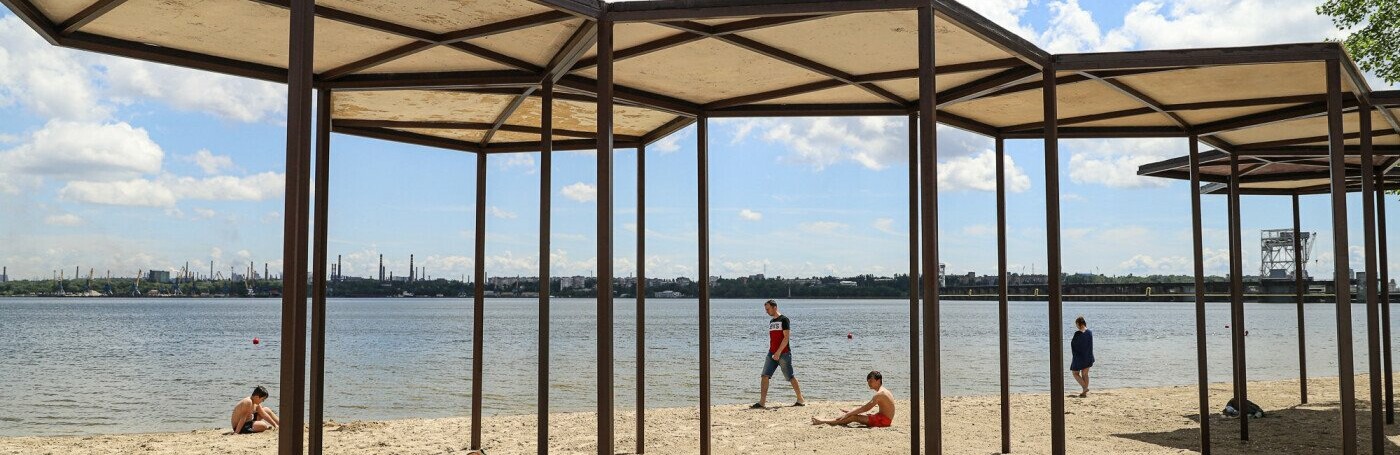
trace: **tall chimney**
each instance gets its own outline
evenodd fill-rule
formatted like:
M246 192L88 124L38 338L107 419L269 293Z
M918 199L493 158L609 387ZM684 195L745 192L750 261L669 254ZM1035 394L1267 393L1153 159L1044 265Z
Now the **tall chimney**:
M385 271L383 263L383 256L381 253L379 256L379 281L384 281L385 277Z
M414 256L412 253L410 256L410 273L408 281L413 282L416 276L416 267L414 261Z

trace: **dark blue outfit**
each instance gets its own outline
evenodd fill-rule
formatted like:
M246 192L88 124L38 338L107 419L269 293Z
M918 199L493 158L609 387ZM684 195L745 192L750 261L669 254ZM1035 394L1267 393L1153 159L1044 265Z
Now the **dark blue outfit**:
M1070 369L1076 371L1092 367L1094 363L1093 348L1092 331L1087 329L1082 332L1076 331L1071 341L1072 359Z

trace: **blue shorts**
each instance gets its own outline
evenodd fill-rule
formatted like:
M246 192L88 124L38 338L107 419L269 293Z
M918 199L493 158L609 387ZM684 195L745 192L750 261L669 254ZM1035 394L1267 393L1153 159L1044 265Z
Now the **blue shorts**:
M778 361L772 360L772 354L766 354L764 367L762 376L766 378L771 378L775 371L781 366L782 371L787 380L792 381L795 377L793 371L790 352L780 354Z

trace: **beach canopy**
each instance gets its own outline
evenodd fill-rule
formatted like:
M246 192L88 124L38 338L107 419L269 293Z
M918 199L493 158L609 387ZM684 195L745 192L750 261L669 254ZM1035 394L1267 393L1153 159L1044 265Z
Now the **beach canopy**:
M1321 194L1329 192L1330 172L1328 166L1327 121L1326 116L1315 114L1258 126L1242 131L1236 138L1254 138L1254 142L1235 143L1232 149L1240 158L1239 183L1242 194ZM1374 106L1370 111L1372 154L1371 166L1384 189L1400 189L1400 171L1394 168L1400 161L1400 136L1390 124L1390 117L1400 117L1400 91L1381 91L1369 95ZM1343 122L1348 172L1346 176L1349 191L1361 191L1361 132L1363 121L1353 99L1347 104L1353 108L1343 114ZM1232 154L1216 150L1200 153L1200 180L1207 183L1202 190L1209 194L1225 193L1231 174L1229 159ZM1190 179L1190 165L1188 155L1143 165L1139 168L1138 175L1185 180Z
M1066 452L1064 413L1059 154L1059 138L1188 138L1236 157L1250 157L1251 190L1318 188L1315 163L1297 156L1349 152L1365 137L1373 139L1383 157L1361 166L1394 164L1400 142L1400 95L1373 91L1339 43L1052 55L952 0L666 0L614 3L582 0L0 0L41 36L54 45L288 84L287 167L282 331L282 400L287 426L299 428L310 353L310 452L321 451L329 134L333 132L476 153L476 194L471 449L480 449L487 154L542 151L541 232L549 232L550 151L598 150L598 319L611 320L613 303L613 149L641 148L689 125L696 124L701 453L710 453L708 119L717 117L900 116L909 118L911 246L911 383L925 377L923 404L931 418L922 421L914 405L910 425L923 426L928 453L942 453L938 336L920 337L920 326L937 333L938 295L937 276L937 122L996 138L998 176L1005 139L1044 139L1050 404L1052 453ZM598 452L613 453L613 324L598 324ZM1337 306L1343 445L1355 448L1349 304ZM540 301L539 442L548 445L548 292ZM1009 451L1007 302L1005 285L1001 291L1002 451ZM638 153L638 266L645 266L645 153ZM999 274L1006 283L1004 191L998 191ZM1208 414L1204 334L1199 337L1201 413ZM644 452L644 381L638 380L637 452ZM281 453L300 453L302 432L279 433ZM1243 344L1236 344L1236 395L1245 399ZM1347 271L1345 230L1337 230L1337 275ZM549 235L541 235L541 278L549 277ZM1241 273L1235 270L1233 310L1242 312ZM1346 224L1346 202L1333 199L1333 221ZM316 173L314 215L310 197L313 135ZM1198 331L1204 332L1204 295L1197 294ZM1200 419L1203 449L1209 446L1209 419ZM644 376L644 343L638 342L636 366ZM1328 176L1340 184L1346 169L1334 164ZM1200 243L1195 244L1198 287L1202 276ZM911 431L911 453L919 453L920 432ZM1162 176L1180 176L1180 167L1162 166ZM1339 303L1350 302L1345 285L1334 295ZM311 346L305 341L310 296ZM1241 438L1248 439L1248 419L1240 421ZM313 267L310 293L305 277Z
M542 106L539 87L547 79L555 85L555 150L594 147L597 74L596 19L602 5L580 0L466 0L425 2L324 0L315 5L314 86L332 89L336 132L469 151L539 151ZM1043 129L1042 66L1055 61L1060 137L1135 137L1196 135L1217 148L1270 149L1320 145L1325 135L1325 61L1339 59L1348 68L1343 83L1349 109L1370 95L1363 78L1334 42L1235 48L1051 55L953 1L935 1L934 58L939 122L996 137L1039 137ZM835 2L795 1L664 0L607 4L608 17L613 20L614 139L622 149L656 140L693 122L695 116L908 115L919 99L917 1L864 0ZM50 42L63 46L280 82L287 81L290 0L2 0ZM1378 145L1400 145L1400 108L1374 113ZM1348 132L1355 142L1355 120L1348 121Z

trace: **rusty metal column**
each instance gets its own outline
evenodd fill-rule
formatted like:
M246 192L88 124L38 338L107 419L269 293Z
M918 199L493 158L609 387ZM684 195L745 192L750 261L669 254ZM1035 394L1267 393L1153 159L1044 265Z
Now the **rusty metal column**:
M1241 411L1240 426L1240 440L1249 440L1249 422L1243 411L1247 398L1247 366L1244 335L1245 331L1243 304L1243 293L1242 238L1240 216L1239 160L1237 153L1230 153L1230 175L1228 191L1228 215L1230 263L1230 305L1232 338L1232 370L1234 382L1234 396Z
M645 234L646 230L645 215L645 145L640 145L636 148L637 158L637 255L635 292L636 302L636 454L645 454L645 305L646 301L645 248Z
M1043 92L1045 155L1047 241L1048 317L1050 364L1052 454L1063 455L1066 450L1065 407L1064 400L1063 325L1062 303L1060 215L1059 184L1058 136L1056 75L1052 61L1043 68L1044 87Z
M1378 256L1380 280L1381 314L1383 365L1385 376L1386 424L1394 424L1394 395L1393 382L1391 329L1389 308L1390 302L1390 293L1388 267L1388 253L1385 210L1386 203L1385 194L1385 171L1376 175L1377 188L1376 195L1377 228L1378 238Z
M303 453L303 429L305 419L306 339L307 312L306 277L309 188L311 157L314 24L314 0L295 0L290 3L286 164L282 293L281 361L279 409L283 427L289 429L278 434L278 453L284 455Z
M1192 135L1189 139L1189 156L1192 221L1196 339L1196 346L1198 377L1198 397L1200 413L1200 442L1202 455L1210 455L1210 424L1209 383L1207 353L1205 288L1200 183L1199 141L1197 136Z
M920 319L919 304L920 298L919 273L919 156L918 149L919 145L918 114L912 112L908 117L907 129L909 154L908 161L909 258L909 281L910 367L910 378L911 454L917 455L921 453L920 416Z
M1011 453L1011 418L1009 376L1009 315L1007 245L1006 206L1004 157L1005 153L1004 138L997 136L995 141L996 208L997 224L998 297L999 350L1000 354L999 371L1000 375L1001 453Z
M549 427L549 388L550 298L551 288L550 261L552 173L552 154L553 150L552 135L552 120L554 85L552 78L544 78L541 89L541 167L540 190L539 265L538 339L537 396L537 454L544 455L548 453Z
M923 344L923 375L926 386L924 393L925 418L928 422L924 427L926 454L942 454L941 425L941 364L938 265L937 162L934 21L934 8L930 6L918 7L919 41L919 144L920 174L923 305L922 314L924 331Z
M1301 255L1302 247L1300 217L1299 195L1295 193L1292 197L1294 247L1296 307L1299 360L1300 392L1302 405L1308 403L1306 363L1305 318L1304 306L1306 289L1303 260Z
M317 92L316 123L315 190L313 252L312 256L313 280L312 304L310 313L311 325L309 388L308 453L312 455L321 455L323 448L325 339L327 284L328 194L330 147L331 106L331 92L325 88Z
M1385 452L1385 441L1383 413L1381 355L1379 308L1377 289L1376 239L1374 201L1374 161L1371 132L1372 125L1370 107L1363 101L1357 111L1359 118L1361 163L1364 250L1364 287L1366 308L1367 330L1369 396L1371 401L1371 438L1373 454L1380 454Z
M708 280L710 267L709 238L708 119L702 115L697 118L697 169L698 229L698 264L699 278L697 282L698 298L699 355L700 449L701 455L709 455L711 451L711 440L712 418L711 414L710 327L710 290Z
M1341 86L1340 61L1334 58L1326 59L1327 114L1328 122L1331 213L1334 256L1334 280L1338 345L1339 391L1341 406L1341 424L1342 454L1354 455L1356 451L1356 427L1351 302L1349 272L1349 252L1347 236L1347 192L1345 150L1343 128L1343 104Z
M487 157L485 151L478 151L476 155L476 178L474 246L474 279L472 369L472 404L471 449L475 451L482 451L481 427L484 356L484 306L485 274L485 240L486 222L485 218L487 163Z
M597 212L597 315L598 347L597 358L598 454L612 455L614 451L614 389L613 244L613 21L604 19L598 21L597 42Z

